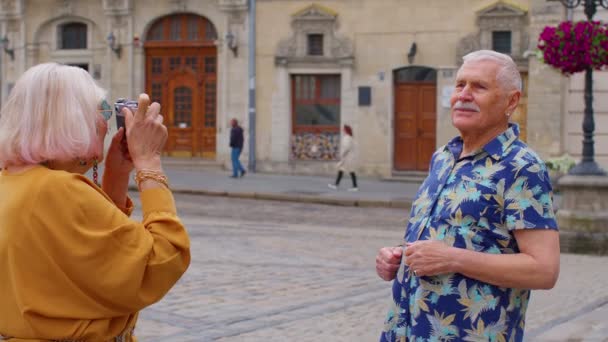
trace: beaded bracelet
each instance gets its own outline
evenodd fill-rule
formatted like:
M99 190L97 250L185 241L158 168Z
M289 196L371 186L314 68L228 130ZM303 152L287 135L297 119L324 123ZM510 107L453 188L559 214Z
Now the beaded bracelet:
M142 169L136 172L134 179L139 189L141 189L140 183L149 179L161 184L168 188L169 188L168 180L167 176L162 173L162 171L159 171Z

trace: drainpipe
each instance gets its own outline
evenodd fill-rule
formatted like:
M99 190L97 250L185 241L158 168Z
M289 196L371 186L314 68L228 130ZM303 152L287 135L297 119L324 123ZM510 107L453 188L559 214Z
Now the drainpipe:
M256 171L256 101L256 85L255 81L256 73L256 31L255 33L256 25L256 0L249 0L249 51L248 72L249 80L248 84L249 90L249 108L248 112L249 126L249 153L248 168L250 172L255 173Z

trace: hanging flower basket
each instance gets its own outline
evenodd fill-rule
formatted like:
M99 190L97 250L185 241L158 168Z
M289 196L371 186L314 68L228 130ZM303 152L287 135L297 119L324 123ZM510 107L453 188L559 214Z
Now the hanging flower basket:
M560 70L564 74L568 75L585 70L589 67L593 69L600 69L608 65L608 26L596 21L581 21L574 23L570 21L561 22L557 27L546 26L539 37L538 47L542 53L542 57L544 62Z

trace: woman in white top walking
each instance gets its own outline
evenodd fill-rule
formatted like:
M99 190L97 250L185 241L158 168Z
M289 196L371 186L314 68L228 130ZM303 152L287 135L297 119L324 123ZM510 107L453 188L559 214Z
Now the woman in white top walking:
M335 190L337 189L344 173L345 172L349 172L352 180L352 187L348 191L358 191L357 180L354 169L356 160L355 149L353 138L352 128L348 125L344 125L343 129L344 133L341 140L340 153L340 160L337 165L338 169L338 173L336 179L335 184L328 184L328 187Z

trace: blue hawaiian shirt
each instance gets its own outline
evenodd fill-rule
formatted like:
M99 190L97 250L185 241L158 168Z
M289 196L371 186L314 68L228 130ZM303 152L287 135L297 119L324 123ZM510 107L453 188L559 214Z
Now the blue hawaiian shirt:
M552 190L544 162L524 143L518 139L518 125L510 124L508 129L473 154L460 158L464 143L459 136L433 154L429 175L420 188L411 209L411 215L405 234L405 241L412 242L419 240L440 240L451 246L485 253L511 254L520 252L512 231L519 229L557 229L552 203ZM403 261L393 285L392 300L380 341L523 341L525 314L530 294L528 289L503 288L455 274L415 277Z

